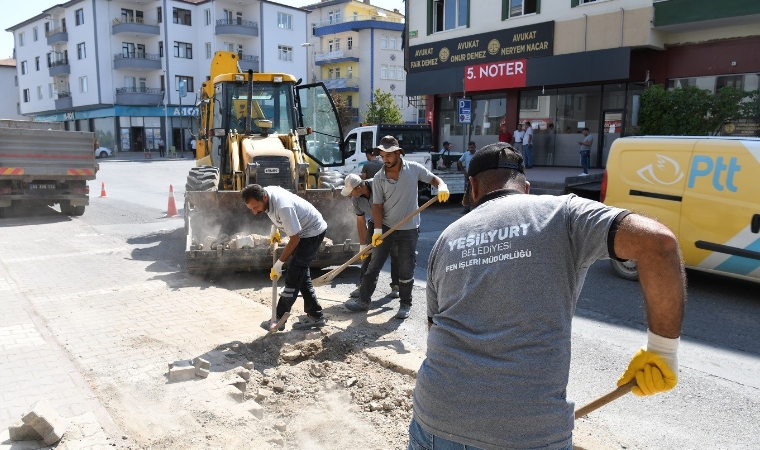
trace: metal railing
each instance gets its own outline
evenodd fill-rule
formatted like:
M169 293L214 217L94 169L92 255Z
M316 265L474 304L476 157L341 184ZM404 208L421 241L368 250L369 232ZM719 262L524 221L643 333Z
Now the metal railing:
M135 87L124 87L120 88L116 88L116 94L150 94L163 95L163 89L159 88Z
M314 27L320 27L355 21L365 21L369 20L397 23L404 23L403 18L390 17L386 16L372 15L358 15L356 16L350 16L344 18L320 21L313 24Z
M63 98L67 98L71 97L71 93L69 92L63 91L59 91L58 93L58 97L59 99Z
M50 68L65 65L69 65L69 61L66 57L65 58L56 60L48 62L48 66Z
M114 25L132 23L149 25L156 26L159 24L155 21L148 21L143 18L133 17L120 17L113 20L112 24Z
M258 56L242 54L238 54L239 58L242 61L248 61L252 62L257 63L260 61L260 57Z
M331 60L335 59L348 58L359 58L360 56L358 48L351 48L353 49L338 50L316 53L314 54L314 58L315 62L319 62Z
M241 26L249 28L254 28L258 29L258 23L251 21L239 19L216 19L216 25L234 25Z
M67 31L66 27L57 27L46 31L45 36L48 37L54 35L54 34L63 33L67 32Z
M161 60L161 56L157 54L152 54L143 52L139 52L135 51L136 52L125 52L119 53L115 55L115 59L138 59L157 60Z

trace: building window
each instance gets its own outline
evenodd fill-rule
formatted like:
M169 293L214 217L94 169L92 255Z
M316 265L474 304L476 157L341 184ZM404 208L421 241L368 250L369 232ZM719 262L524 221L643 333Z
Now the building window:
M292 61L293 52L293 48L289 46L279 45L278 46L278 59L284 61Z
M211 10L212 9L208 8L204 10L204 23L205 25L209 25L212 23L212 19Z
M51 27L51 23L49 22L45 22L44 25L44 30L46 34L50 31Z
M520 110L529 110L538 111L538 99L539 101L538 95L531 95L531 93L523 92L520 96Z
M208 42L206 44L205 42L205 47L206 59L211 59L212 57L212 49L211 44L212 43Z
M292 15L279 12L278 13L278 27L284 29L291 30L292 28Z
M353 108L353 97L352 95L348 95L346 98L347 103L347 107L351 108L352 106Z
M180 83L181 81L185 81L186 92L194 92L193 79L193 77L185 76L181 76L177 75L176 77L175 75L175 90L179 91Z
M440 32L468 26L469 4L469 0L434 0L432 3L432 11L428 11L429 16L432 16L432 21L429 21L433 28L429 33ZM522 0L509 0L521 2Z
M337 37L334 41L335 47L335 51L339 51L340 49L340 39L338 38Z
M34 42L38 41L38 27L33 27L33 40Z
M383 79L387 79L388 67L387 65L381 65L380 74L380 78Z
M17 87L18 87L18 76L16 75L14 75L14 86Z
M30 100L30 93L29 89L24 89L23 92L23 101L24 103L28 103Z
M159 49L159 57L163 57L164 55L164 45L163 41L159 41L158 45Z
M191 12L192 11L178 8L173 8L173 23L177 24L186 25L191 26Z
M725 76L717 76L715 90L716 92L722 88L727 86L731 86L739 90L743 90L743 83L744 75L727 75Z
M329 68L328 71L328 79L330 79L330 80L334 78L334 70L333 68Z
M18 43L19 47L23 47L25 44L25 33L22 32L18 34Z
M342 10L339 9L335 10L335 21L336 23L340 23L341 21L341 11Z
M87 58L86 57L86 52L85 43L81 43L77 44L77 55L79 60Z
M397 41L396 37L390 37L389 40L389 48L392 50L396 50L397 46Z
M396 67L395 65L391 65L390 67L389 65L388 78L391 79L395 79L396 77Z
M42 100L43 99L42 86L37 86L37 96L38 100Z
M397 79L400 80L404 80L405 76L405 72L403 68L403 66L399 66L397 70Z
M157 21L158 23L162 23L163 19L163 14L162 7L160 6L158 7L157 8Z
M35 65L36 71L39 71L40 69L40 57L35 57Z
M328 14L328 20L330 24L332 24L334 19L334 15L333 11L329 11Z
M335 78L337 79L341 78L341 70L338 66L338 68L335 68Z
M48 88L49 86L49 98L53 98L54 92L54 83L49 83Z
M381 38L381 49L387 49L388 47L388 35L382 35Z
M347 49L350 50L352 49L353 45L353 39L352 37L348 37L347 40Z
M348 66L347 69L347 78L349 78L349 79L353 77L353 66Z
M508 18L519 17L525 15L534 14L538 13L539 0L505 0L502 6L504 13L502 14L504 19ZM580 0L584 3L586 1Z
M82 76L84 77L79 77L79 92L84 93L88 92L88 87L87 76Z
M84 24L84 16L83 9L79 9L75 11L75 25L78 26Z
M21 64L21 74L24 75L26 74L28 70L27 65L27 61L22 61Z
M192 44L188 43L179 42L175 41L174 44L174 57L181 58L192 59Z
M599 0L579 0L580 5L581 4L585 4L595 2Z

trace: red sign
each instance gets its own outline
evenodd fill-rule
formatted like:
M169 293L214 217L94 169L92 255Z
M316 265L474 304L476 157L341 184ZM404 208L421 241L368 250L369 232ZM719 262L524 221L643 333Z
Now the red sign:
M493 90L507 88L526 87L526 60L523 59L500 62L488 63L472 66L465 67L465 91L471 91Z

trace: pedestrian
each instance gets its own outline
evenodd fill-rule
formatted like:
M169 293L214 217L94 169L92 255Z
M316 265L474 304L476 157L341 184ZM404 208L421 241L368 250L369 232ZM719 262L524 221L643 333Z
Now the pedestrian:
M361 178L366 180L367 179L372 179L375 175L383 166L382 161L377 158L374 154L374 149L368 148L366 154L367 162L362 166L361 173Z
M467 192L467 187L469 184L468 170L470 162L476 151L476 145L474 141L469 141L467 151L463 153L459 160L457 162L458 169L463 173L464 177L465 192ZM462 214L466 214L470 212L470 206L468 205L463 208Z
M355 174L350 174L346 177L344 187L341 192L343 196L351 196L352 203L357 222L357 229L359 237L360 247L360 251L364 249L370 242L370 237L374 229L372 197L372 190L373 178L362 180ZM395 298L399 298L398 283L398 257L394 247L391 252L391 292L388 297ZM361 257L362 261L359 280L361 281L370 263L372 254L371 252ZM350 297L355 298L359 297L361 285L359 282L356 289L350 293Z
M523 125L519 122L516 129L513 134L512 146L516 149L522 154L522 149L523 129Z
M325 326L325 318L315 293L310 275L310 266L315 257L325 236L327 225L319 211L308 201L278 186L263 187L255 183L244 188L241 192L242 198L249 210L256 214L265 212L277 229L270 237L270 243L281 242L279 229L283 229L289 240L270 272L270 280L282 278L283 264L292 256L285 279L285 284L277 304L276 316L278 323L283 315L290 312L300 291L304 301L304 311L307 315L292 325L292 329L305 329ZM274 325L267 319L260 326L269 332ZM285 327L284 322L277 330L283 331Z
M571 352L571 320L589 266L600 258L636 259L645 300L649 330L647 346L636 353L617 385L637 379L634 395L650 395L674 388L678 375L677 351L684 308L685 276L678 243L672 231L655 220L573 195L555 196L526 195L530 187L525 177L523 157L507 144L495 143L478 150L469 165L471 213L447 227L436 241L429 258L427 290L428 335L426 357L418 372L414 395L409 448L443 449L453 448L504 449L572 449L574 403L566 398Z
M499 142L511 143L512 139L512 133L510 133L507 129L507 128L506 124L502 124L501 123L499 137L498 135Z
M193 156L194 158L196 154L196 147L197 143L195 138L193 136L190 142L190 146Z
M165 147L164 142L162 138L158 138L157 143L158 148L160 156L161 157L163 158L165 155Z
M407 319L410 313L416 256L416 247L419 234L420 217L419 213L384 239L380 239L382 235L414 212L418 206L418 182L430 183L438 189L438 201L443 202L448 200L449 192L445 183L419 163L402 159L404 152L394 136L384 136L375 150L375 154L381 154L384 166L373 179L373 216L374 228L371 241L374 246L372 259L361 281L359 298L344 304L349 311L369 311L371 297L375 290L379 274L393 247L397 248L398 260L400 307L395 317L401 319Z
M533 164L532 163L533 132L533 130L530 121L525 121L524 128L522 140L522 148L525 165L526 168L532 168Z
M583 171L579 176L585 176L589 174L590 162L590 158L591 148L593 141L593 137L590 133L589 128L585 127L582 131L584 137L581 141L577 141L580 146L580 156L581 164Z
M444 141L442 145L442 149L438 153L442 155L446 153L450 154L451 152L451 146L450 142L446 141Z

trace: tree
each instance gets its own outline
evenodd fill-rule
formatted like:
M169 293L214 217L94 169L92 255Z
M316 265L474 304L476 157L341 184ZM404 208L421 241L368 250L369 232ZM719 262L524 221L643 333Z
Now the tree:
M377 88L373 93L373 101L367 105L367 112L363 114L366 124L393 123L402 123L402 114L400 109L390 93L383 92Z
M345 99L340 96L337 92L331 90L330 94L335 105L337 112L341 128L344 129L348 128L353 120L353 114Z

